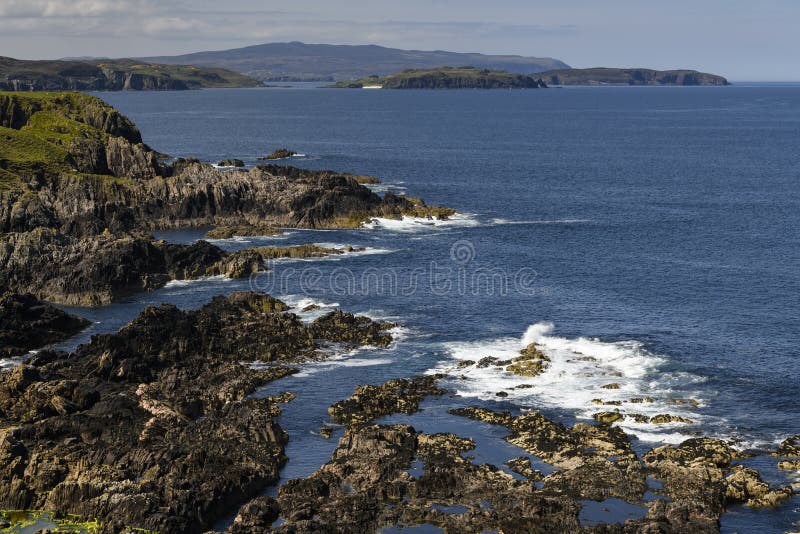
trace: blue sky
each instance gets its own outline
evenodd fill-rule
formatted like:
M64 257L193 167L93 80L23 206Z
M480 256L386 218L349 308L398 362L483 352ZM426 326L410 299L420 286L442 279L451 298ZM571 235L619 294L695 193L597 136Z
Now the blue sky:
M24 58L52 58L68 56L97 56L168 55L204 50L229 48L274 41L298 41L339 44L377 44L401 48L432 49L556 57L576 67L611 66L666 68L693 68L722 74L733 80L800 80L800 0L764 0L755 3L738 0L673 0L665 3L646 0L567 0L546 2L537 0L392 0L353 0L342 2L319 0L270 1L220 0L0 0L0 55Z

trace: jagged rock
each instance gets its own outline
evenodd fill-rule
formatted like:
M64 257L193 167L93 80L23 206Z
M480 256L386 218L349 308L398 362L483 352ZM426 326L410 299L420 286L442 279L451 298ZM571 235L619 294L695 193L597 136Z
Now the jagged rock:
M245 166L245 162L240 159L234 159L228 159L219 161L217 165L221 167L235 167L239 168Z
M264 157L260 157L256 159L263 160L272 160L283 159L291 157L296 155L297 153L291 150L284 148L279 148L274 151L268 155Z
M624 420L624 415L619 412L599 412L592 415L592 417L597 421L606 424L610 424L616 422Z
M534 343L532 343L520 351L520 356L513 359L513 363L506 368L506 371L511 372L519 376L534 377L539 375L547 369L550 358L538 349Z
M113 235L109 233L80 239L49 229L40 228L31 232L10 234L0 237L0 288L4 285L18 291L28 292L43 300L68 305L103 305L133 293L158 289L171 280L195 279L207 275L223 275L233 278L243 278L266 269L265 260L283 255L298 257L305 255L314 257L343 253L338 249L329 249L312 245L293 247L273 247L253 248L229 253L205 241L198 241L190 245L153 241L146 235Z
M800 434L787 439L782 442L776 452L777 456L792 458L800 458Z
M145 309L137 319L116 334L100 334L71 354L43 351L10 373L0 374L0 452L0 508L41 509L99 519L108 533L128 526L168 532L201 531L229 512L232 505L256 496L264 486L275 482L285 458L283 448L287 437L275 421L280 412L279 403L290 400L291 395L258 399L250 396L259 386L294 371L282 364L258 371L238 362L252 360L289 363L324 357L310 329L297 316L287 313L287 305L267 295L247 292L216 298L198 310L182 311L169 304ZM328 324L322 333L342 337L337 328L349 328L348 323Z
M280 511L280 507L275 499L271 497L258 497L248 503L240 510L233 523L226 532L230 534L257 534L269 531L273 523L278 519Z
M88 320L66 313L52 306L41 302L30 294L23 295L11 293L0 294L0 358L9 358L22 355L32 350L64 340L79 332L90 324Z
M613 390L615 390L620 389L620 385L617 383L611 383L609 384L608 384L601 386L602 389Z
M280 230L264 224L256 224L252 225L226 226L218 226L206 233L206 238L211 239L226 239L234 237L263 236L267 236L278 235L282 233Z
M473 441L450 434L420 435L410 425L362 426L342 438L330 462L308 478L290 481L279 489L278 499L285 522L278 528L277 532L374 532L387 525L410 525L426 523L438 526L448 532L477 532L489 530L511 532L577 531L580 527L578 520L579 504L566 497L538 492L530 482L519 481L491 465L477 465L461 456L474 447ZM424 464L424 473L417 479L406 473L415 459ZM463 506L464 513L448 513L440 507Z
M759 508L764 507L773 508L792 496L791 486L772 490L769 485L761 479L757 470L738 465L732 469L730 475L725 478L726 491L725 495L726 501L743 503L750 507Z
M445 391L436 386L436 382L446 375L429 375L410 379L396 379L377 386L358 386L349 399L338 402L331 406L328 411L332 419L339 424L354 425L368 423L381 416L397 413L410 414L414 413L418 410L420 402L427 396L434 395L443 395Z
M353 315L339 310L335 310L317 319L310 327L312 334L317 338L353 345L371 345L379 347L386 347L391 343L392 337L387 331L397 325L390 323L373 321L366 317Z
M694 422L688 419L678 416L667 414L661 414L653 416L650 420L650 423L655 424L666 424L675 422L688 424L692 424Z

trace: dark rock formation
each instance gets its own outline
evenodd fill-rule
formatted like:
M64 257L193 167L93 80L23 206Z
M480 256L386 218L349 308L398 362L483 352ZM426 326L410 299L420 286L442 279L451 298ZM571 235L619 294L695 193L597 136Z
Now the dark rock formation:
M329 408L329 414L336 423L350 425L364 424L382 416L396 413L411 414L418 411L420 402L428 395L443 395L445 391L436 386L436 381L446 375L431 375L406 379L396 379L377 386L366 385L357 387L351 398L336 403Z
M447 532L573 532L581 530L578 517L580 505L566 496L537 491L529 481L519 481L492 465L477 465L463 455L474 447L473 441L450 434L422 434L405 425L360 427L342 438L330 462L308 478L290 481L279 489L280 515L287 520L276 532L374 532L387 525L411 526L421 524L437 525ZM407 472L414 461L424 464L424 473L417 479ZM257 524L258 517L247 519Z
M226 226L218 226L206 233L206 238L211 239L227 239L235 237L262 236L269 236L282 234L281 230L265 224L256 224L252 225Z
M9 358L23 355L30 351L64 340L76 334L90 324L88 320L66 313L50 305L41 302L32 295L26 294L5 293L0 296L0 358Z
M172 280L195 279L203 276L224 275L230 278L243 278L264 270L266 261L278 257L319 257L331 254L340 254L344 251L310 245L283 248L277 247L253 248L229 253L205 241L198 241L190 245L153 241L149 236L136 234L115 236L107 234L83 238L75 238L50 229L40 228L29 232L8 234L0 239L0 285L31 293L41 299L61 304L94 306L107 304L125 296L138 292L156 290Z
M651 450L640 459L631 447L629 437L620 429L606 424L595 426L580 423L570 428L552 421L535 412L516 417L479 408L453 410L451 413L507 427L512 433L505 439L559 468L542 479L542 491L568 495L577 500L603 501L609 498L618 498L633 504L646 505L649 510L643 519L627 522L625 532L718 532L720 516L728 505L743 503L753 507L773 507L791 496L791 488L771 488L760 479L757 471L739 466L732 467L732 460L742 457L724 441L709 438L691 439L678 446L664 446ZM646 475L661 481L664 489L656 490L666 497L644 503L644 493L647 489Z
M219 161L217 165L223 167L244 167L246 163L240 159L228 159Z
M297 153L291 150L284 148L278 148L267 156L256 158L262 160L275 160L288 158L297 155Z
M286 304L260 293L239 293L217 298L197 311L182 311L170 305L147 308L136 320L116 334L98 335L71 354L44 351L0 378L0 496L0 508L38 509L99 519L104 532L116 532L127 526L169 532L202 532L236 505L256 496L263 487L276 481L283 461L286 436L275 421L281 404L291 397L249 398L261 385L292 372L285 364L322 357L316 337L320 334L286 311ZM271 361L276 365L257 371L239 363L250 360ZM324 330L336 338L349 336L328 324Z

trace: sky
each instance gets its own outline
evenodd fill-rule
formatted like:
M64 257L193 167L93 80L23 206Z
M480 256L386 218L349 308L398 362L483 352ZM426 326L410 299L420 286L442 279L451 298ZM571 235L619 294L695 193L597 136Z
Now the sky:
M303 0L283 1L261 0L0 0L0 55L32 60L87 56L112 57L170 55L207 50L219 50L269 42L290 41L337 44L376 44L399 48L555 57L575 67L611 66L616 67L689 68L721 74L732 80L765 81L800 80L800 0L672 0L668 2L651 0L401 0Z

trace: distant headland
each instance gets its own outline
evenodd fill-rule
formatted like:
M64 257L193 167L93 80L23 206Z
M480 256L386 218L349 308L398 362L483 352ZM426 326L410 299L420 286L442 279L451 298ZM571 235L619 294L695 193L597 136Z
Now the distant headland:
M168 65L140 62L128 59L108 60L71 61L51 60L37 61L21 60L0 56L0 90L13 91L47 91L80 90L114 91L123 90L180 90L229 87L256 87L262 85L258 80L226 69L178 65Z
M590 68L586 69L563 69L547 71L537 74L547 83L551 85L580 85L603 86L655 85L664 86L725 86L730 84L726 78L718 75L690 70L669 70L663 71L641 68Z
M375 75L357 80L340 82L331 86L333 88L369 88L392 89L528 89L547 88L546 84L541 78L522 74L511 73L506 71L483 69L475 67L440 67L432 69L408 69L398 73L385 76L379 76Z

